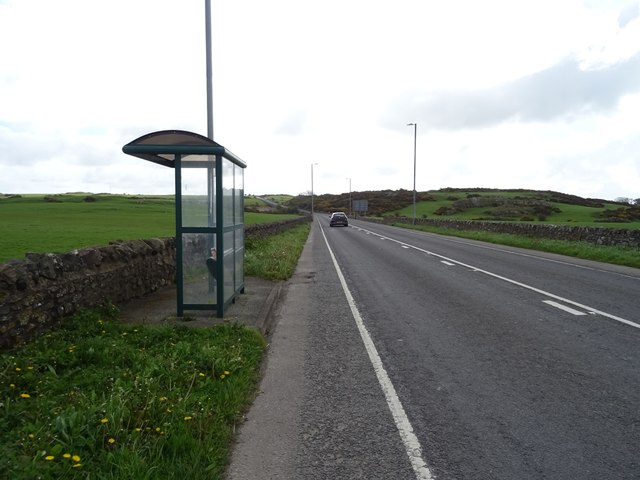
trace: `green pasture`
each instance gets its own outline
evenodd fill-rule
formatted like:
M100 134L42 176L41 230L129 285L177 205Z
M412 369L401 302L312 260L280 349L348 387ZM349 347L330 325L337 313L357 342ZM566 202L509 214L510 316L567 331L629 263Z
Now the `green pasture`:
M267 205L264 201L253 196L248 196L250 197L245 197L244 201L245 207L263 207Z
M562 224L581 226L632 229L640 229L640 222L611 223L602 221L596 218L596 215L606 210L614 210L621 207L618 203L604 203L604 208L598 208L553 202L552 205L558 208L561 212L549 214L543 222L536 220L535 223ZM497 196L497 192L483 192L479 193L471 192L427 192L437 200L433 201L421 201L416 203L416 218L426 218L460 220L476 220L487 216L488 207L469 208L462 212L451 215L439 215L435 213L440 207L449 207L454 203L454 198L463 199L470 193L474 193L480 196ZM409 217L413 217L413 204L389 213ZM508 197L526 196L527 192L519 191L500 191L499 196Z
M291 195L277 194L279 195L268 194L270 195L261 195L261 197L276 203L283 204L295 197Z
M26 252L49 253L62 253L83 247L105 245L112 241L175 236L175 205L173 196L141 196L75 193L60 195L24 195L20 197L0 197L0 263L12 259L23 259ZM245 212L245 225L268 223L297 217L291 214L274 214Z
M267 206L263 199L271 201L279 204L283 204L293 198L293 196L281 194L277 195L270 194L268 195L262 195L256 196L252 195L250 196L246 196L244 200L245 206L250 207L262 207Z

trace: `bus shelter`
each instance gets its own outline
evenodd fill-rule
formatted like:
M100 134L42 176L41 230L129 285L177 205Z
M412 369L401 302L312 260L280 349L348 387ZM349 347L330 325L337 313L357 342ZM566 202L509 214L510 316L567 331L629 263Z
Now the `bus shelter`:
M124 146L123 152L161 165L175 169L176 274L177 296L177 316L183 316L186 310L207 310L216 311L216 316L223 317L226 309L244 289L244 171L246 164L224 147L206 137L192 132L177 130L166 130L146 134Z

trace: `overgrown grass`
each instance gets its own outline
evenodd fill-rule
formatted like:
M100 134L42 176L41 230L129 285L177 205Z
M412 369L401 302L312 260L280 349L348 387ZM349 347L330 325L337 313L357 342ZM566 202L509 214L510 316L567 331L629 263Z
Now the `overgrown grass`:
M15 480L40 478L45 479L214 479L219 478L225 467L235 426L253 395L265 344L258 331L232 325L205 328L131 325L118 322L114 310L85 312L66 320L61 328L14 352L2 354L0 364L0 477Z
M595 245L591 243L537 238L528 237L521 235L480 231L465 231L425 225L398 224L393 224L398 227L409 228L434 233L483 241L493 243L571 256L579 258L632 267L640 268L640 251L635 248L616 246Z
M245 225L250 225L264 223L270 223L293 219L301 217L299 216L301 215L293 214L266 213L244 212L245 220Z
M247 238L245 252L245 273L249 276L255 276L275 280L284 280L290 278L294 271L310 230L310 224L306 223L289 229L277 235L256 239Z
M57 195L24 195L20 197L0 198L0 222L2 229L0 240L0 263L12 259L23 259L27 252L46 253L64 253L78 248L105 245L113 241L175 236L175 204L173 196L144 196L88 194ZM245 224L268 223L298 217L290 214L247 213L245 215ZM94 201L85 201L90 197Z

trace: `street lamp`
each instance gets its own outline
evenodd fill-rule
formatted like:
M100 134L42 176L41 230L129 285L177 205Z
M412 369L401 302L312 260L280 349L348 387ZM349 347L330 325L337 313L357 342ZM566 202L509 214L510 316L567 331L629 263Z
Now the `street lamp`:
M349 181L349 215L351 218L352 214L352 208L351 189L351 178L347 178Z
M313 221L314 207L314 189L313 170L314 165L318 165L318 163L312 163L311 166L311 213L312 219Z
M206 54L206 84L207 106L207 133L209 139L213 140L214 136L213 127L212 84L212 60L211 37L212 39L211 30L211 0L205 0L205 36L206 46L205 50Z
M415 226L416 220L416 157L417 135L417 123L408 123L407 126L414 126L414 144L413 167L414 165L413 174L413 223Z

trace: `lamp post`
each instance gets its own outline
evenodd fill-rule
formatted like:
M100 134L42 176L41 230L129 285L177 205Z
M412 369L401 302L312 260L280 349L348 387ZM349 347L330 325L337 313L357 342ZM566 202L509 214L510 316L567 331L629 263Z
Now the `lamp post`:
M413 223L415 226L416 220L416 158L417 136L417 123L408 123L407 126L414 126L414 141L413 170Z
M319 163L312 163L311 166L311 213L312 219L313 221L314 209L314 180L313 175L314 165L316 165Z
M352 214L352 207L351 188L351 178L347 178L349 181L349 215L351 218Z
M213 127L212 87L212 57L211 40L212 36L211 31L211 0L205 0L205 36L206 46L205 50L206 54L206 82L207 104L207 135L209 139L213 140L214 136Z

